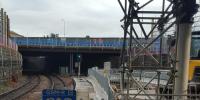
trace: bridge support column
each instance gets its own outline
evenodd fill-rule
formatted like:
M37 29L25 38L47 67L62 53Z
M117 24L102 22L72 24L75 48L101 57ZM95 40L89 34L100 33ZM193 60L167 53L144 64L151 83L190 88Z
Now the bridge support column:
M73 68L74 64L73 57L74 56L73 53L70 53L70 74L73 74L74 70Z
M178 0L174 2L177 4L178 8L177 12L174 13L174 14L176 17L178 22L177 27L178 32L177 37L178 42L177 45L177 58L178 62L176 63L176 67L177 71L175 81L175 91L174 89L175 94L186 95L187 95L188 87L188 83L189 65L190 56L191 40L192 29L193 19L193 15L197 13L198 9L199 6L196 4L196 0ZM175 100L186 100L188 99L187 96L179 96L181 97L176 97ZM178 5L178 3L181 3L181 5Z
M177 48L177 59L178 61L176 65L177 73L176 72L175 87L175 94L187 95L188 85L188 80L189 66L190 54L191 38L191 34L192 24L184 23L186 24L180 24L179 27L178 41ZM187 96L183 97L177 97L176 100L186 100L187 98Z

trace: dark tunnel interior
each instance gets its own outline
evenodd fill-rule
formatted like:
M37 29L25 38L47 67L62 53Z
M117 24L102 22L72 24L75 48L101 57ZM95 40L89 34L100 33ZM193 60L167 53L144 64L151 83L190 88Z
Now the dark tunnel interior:
M63 52L29 52L21 51L21 53L23 56L23 73L46 73L48 74L59 73L59 68L60 66L64 67L68 67L68 73L71 69L70 68L70 55L73 55L73 74L75 74L78 72L78 68L76 67L75 69L75 62L78 62L78 55L81 55L81 74L83 75L87 75L87 72L88 68L94 67L103 68L104 64L104 62L110 61L113 68L116 67L118 67L119 63L119 54L117 53L83 53L75 52L77 53Z

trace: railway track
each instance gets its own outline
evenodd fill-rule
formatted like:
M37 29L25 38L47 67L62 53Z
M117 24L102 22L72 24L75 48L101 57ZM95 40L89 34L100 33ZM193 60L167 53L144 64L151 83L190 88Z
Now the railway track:
M65 82L58 76L54 75L50 76L48 76L49 80L50 80L50 84L52 84L48 87L51 89L62 89L66 88Z
M48 90L49 89L53 89L54 87L54 82L51 77L51 76L44 75L48 78L49 82Z
M21 86L17 88L7 92L0 95L0 99L3 100L16 100L16 99L21 97L28 93L34 89L39 85L41 80L40 81L40 76L30 76L28 81L24 84Z

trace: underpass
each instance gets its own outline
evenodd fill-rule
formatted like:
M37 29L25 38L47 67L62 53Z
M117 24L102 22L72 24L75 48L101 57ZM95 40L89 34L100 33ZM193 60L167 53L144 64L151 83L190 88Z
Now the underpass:
M120 52L122 44L122 40L119 38L88 38L90 39L82 38L53 38L31 37L21 37L19 38L13 38L14 42L15 40L19 47L19 52L22 54L23 58L23 72L26 73L49 73L47 74L55 73L59 73L60 66L61 67L65 67L67 68L67 72L72 75L78 73L78 67L76 63L80 61L80 70L82 75L87 75L87 69L96 66L100 68L103 68L104 64L104 62L108 62L108 61L112 63L112 67L116 67L119 66L119 62Z

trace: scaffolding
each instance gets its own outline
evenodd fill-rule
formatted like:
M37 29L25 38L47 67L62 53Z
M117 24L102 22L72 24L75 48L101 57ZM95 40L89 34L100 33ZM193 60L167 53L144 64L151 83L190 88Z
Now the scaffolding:
M198 5L196 4L196 0L146 0L146 2L138 0L118 0L120 6L125 16L121 20L123 23L122 28L124 31L124 40L123 47L121 53L121 73L120 92L116 96L122 99L131 100L136 98L142 95L145 99L154 100L170 99L181 100L188 100L188 96L192 97L197 96L195 99L200 98L197 94L191 94L187 93L188 89L188 79L187 74L189 62L189 58L191 35L191 28L193 21L193 15L198 11ZM172 42L169 41L167 48L164 48L168 51L166 56L167 58L167 64L163 64L163 37L173 34L176 38L175 46L173 47L171 46ZM148 82L142 82L141 78L137 79L133 72L141 72L140 74L142 77L142 73L152 72L155 74L151 77L150 77ZM159 53L157 58L148 50L156 40L160 42ZM152 65L147 65L143 62L146 60L139 60L143 56L144 59L148 56L154 64ZM167 72L168 77L164 85L161 82L161 74ZM149 91L149 87L154 79L154 81L156 80L155 92ZM147 8L155 5L151 5L151 4L156 2L161 6L153 10ZM147 44L141 43L141 38L143 38L148 42ZM133 42L138 43L133 45ZM135 50L136 47L140 50ZM154 35L156 31L158 34ZM170 30L175 30L174 32ZM138 61L140 61L139 65Z

